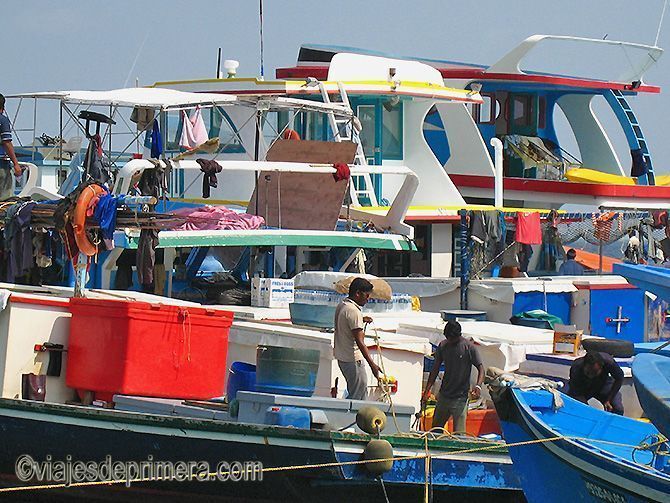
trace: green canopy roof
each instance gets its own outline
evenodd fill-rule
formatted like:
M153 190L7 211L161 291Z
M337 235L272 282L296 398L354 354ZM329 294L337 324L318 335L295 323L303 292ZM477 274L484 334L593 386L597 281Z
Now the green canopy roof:
M159 248L212 246L210 247L239 246L306 246L356 248L407 251L416 249L414 243L404 236L396 234L369 233L363 232L287 230L282 229L265 229L257 230L163 231L159 233ZM139 241L139 233L124 233L116 232L114 238L115 246L123 248L136 249Z

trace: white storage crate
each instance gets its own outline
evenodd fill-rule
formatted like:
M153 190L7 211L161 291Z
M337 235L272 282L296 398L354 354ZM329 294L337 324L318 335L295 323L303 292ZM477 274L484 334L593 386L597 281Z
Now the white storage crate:
M294 302L294 283L292 279L264 278L253 278L251 284L251 305L257 307L286 308L290 303Z

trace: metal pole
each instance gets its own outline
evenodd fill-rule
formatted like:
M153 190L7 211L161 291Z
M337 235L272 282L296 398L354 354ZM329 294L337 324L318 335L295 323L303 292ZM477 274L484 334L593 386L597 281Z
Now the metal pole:
M64 101L60 100L59 113L59 135L63 138L63 102ZM62 144L59 149L59 176L63 169L63 168L63 167Z
M460 267L460 308L464 310L468 308L467 290L469 282L469 260L468 245L467 210L462 209L459 210L460 222L460 252L461 256Z
M37 98L34 98L33 124L33 144L35 145L32 150L32 156L31 158L33 163L35 162L35 158L36 150L37 147L34 142L35 142L36 138L36 134L37 106ZM61 142L59 142L59 147L62 148L61 146ZM61 132L60 136L62 139L62 134Z
M598 271L599 275L602 275L603 271L603 240L601 235L599 238L599 266Z
M258 161L259 159L260 138L261 120L261 114L260 110L256 110L256 127L254 143L254 161ZM255 214L258 215L259 203L259 190L258 179L260 172L255 172L255 190L256 194L255 209Z
M264 78L264 54L263 31L263 0L260 0L259 5L260 29L260 77L262 81Z
M494 189L494 203L496 208L501 208L504 206L503 199L503 181L504 177L503 168L503 145L499 138L491 138L490 144L494 147L495 184Z

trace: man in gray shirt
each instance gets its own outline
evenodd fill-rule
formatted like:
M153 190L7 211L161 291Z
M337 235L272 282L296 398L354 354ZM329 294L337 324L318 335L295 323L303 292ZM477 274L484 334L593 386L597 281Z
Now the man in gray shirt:
M22 171L14 151L12 140L11 124L9 119L5 113L5 97L0 93L0 200L6 199L14 195L14 176L18 177L21 176ZM11 170L10 161L13 166L13 170Z
M462 433L466 432L466 423L469 395L476 399L480 397L484 374L484 369L479 353L473 342L462 337L461 325L454 321L447 321L443 332L446 339L439 344L435 353L434 364L429 376L422 398L422 405L427 399L443 362L445 370L432 422L434 427L444 427L449 418L453 417L453 431ZM473 365L478 371L477 384L470 390L470 376Z
M362 307L366 304L374 286L364 278L355 278L349 288L349 296L338 305L335 312L334 356L347 383L348 398L356 400L365 400L367 393L367 377L364 360L368 363L374 376L378 379L381 369L373 361L368 349L364 342L364 323L370 323L373 319L362 315Z

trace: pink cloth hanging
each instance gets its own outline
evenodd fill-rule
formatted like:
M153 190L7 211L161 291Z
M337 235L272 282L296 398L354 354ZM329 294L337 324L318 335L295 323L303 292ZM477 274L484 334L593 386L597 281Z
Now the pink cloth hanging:
M179 146L190 150L204 143L209 139L207 130L203 120L200 107L196 107L190 118L186 113L186 111L182 111L182 123L183 121L182 133Z

